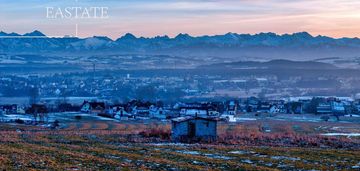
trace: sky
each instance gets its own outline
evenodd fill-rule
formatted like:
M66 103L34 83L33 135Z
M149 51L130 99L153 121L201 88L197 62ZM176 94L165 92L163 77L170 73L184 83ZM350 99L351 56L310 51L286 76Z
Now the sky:
M324 35L338 38L343 37L360 37L360 0L354 0L15 0L0 0L0 30L7 32L27 33L35 30L39 30L47 35L55 36L72 35L76 34L80 37L89 37L94 35L111 37L115 39L129 32L137 36L152 37L159 35L166 35L173 37L180 33L187 33L194 36L223 34L227 32L256 34L262 32L272 32L280 34L306 31L313 35ZM108 19L50 19L46 18L46 7L63 8L68 7L108 7Z

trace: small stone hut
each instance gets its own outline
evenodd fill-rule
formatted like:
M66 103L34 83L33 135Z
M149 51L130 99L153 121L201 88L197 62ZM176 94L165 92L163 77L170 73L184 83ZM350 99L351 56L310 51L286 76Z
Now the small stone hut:
M216 139L217 135L217 124L219 120L219 118L213 117L199 117L185 116L187 117L182 117L176 118L172 120L172 139L175 141L211 141Z

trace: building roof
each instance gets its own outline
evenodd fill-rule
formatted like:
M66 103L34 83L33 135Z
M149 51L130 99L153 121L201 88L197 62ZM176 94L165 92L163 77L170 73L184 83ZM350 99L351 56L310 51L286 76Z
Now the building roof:
M208 117L210 116L204 117L199 116L197 117L190 116L186 116L184 117L180 117L172 119L172 122L182 122L190 120L194 120L198 119L203 120L214 121L218 121L221 119L218 117Z
M89 103L91 107L95 109L96 108L100 108L98 107L105 109L105 103L103 102L91 102Z

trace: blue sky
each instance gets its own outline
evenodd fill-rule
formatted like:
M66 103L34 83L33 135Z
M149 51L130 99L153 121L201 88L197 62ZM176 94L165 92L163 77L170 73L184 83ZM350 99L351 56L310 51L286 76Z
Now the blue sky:
M118 37L128 32L133 33L138 36L148 36L165 35L174 36L180 33L188 33L192 35L221 34L229 32L246 33L275 32L280 34L304 31L307 31L314 35L326 35L336 37L360 37L360 1L356 0L77 0L34 0L0 0L0 30L8 32L17 32L22 33L29 32L36 29L41 31L48 35L70 35L75 34L75 25L78 24L79 36L84 37L95 35L105 35L114 38ZM69 6L79 6L83 7L98 6L109 7L109 19L88 19L66 20L62 19L52 20L46 18L46 7L66 7Z

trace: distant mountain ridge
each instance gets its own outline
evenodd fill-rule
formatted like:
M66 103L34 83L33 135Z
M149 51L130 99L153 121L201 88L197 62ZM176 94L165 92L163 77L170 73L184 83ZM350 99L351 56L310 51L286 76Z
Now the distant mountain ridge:
M199 66L198 68L209 68L214 69L218 68L237 69L296 69L305 70L309 69L313 70L320 69L337 69L337 67L331 64L313 61L295 61L279 59L277 60L272 60L264 62L250 61L231 62L229 63L218 63L216 64Z
M1 31L0 33L0 37L8 37L6 36L11 37L30 37L28 36L37 37L46 37L46 35L41 32L37 30L34 31L29 33L24 33L26 34L21 35L17 33L11 32L13 33L8 33Z
M115 40L105 37L96 36L87 38L64 37L62 38L47 38L45 34L36 30L33 32L22 35L15 33L10 33L0 32L0 53L7 53L89 53L87 52L96 53L146 53L189 56L209 56L230 57L249 56L275 58L311 57L312 58L342 56L355 56L360 53L360 38L341 38L337 39L325 36L313 36L306 32L279 35L274 33L245 34L229 33L222 35L193 37L187 34L180 34L173 38L166 36L158 36L151 38L137 37L130 33L128 33L121 37ZM12 38L8 36L16 36L20 38ZM27 39L19 39L26 35Z

